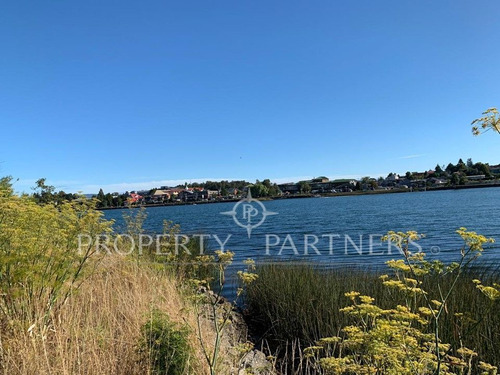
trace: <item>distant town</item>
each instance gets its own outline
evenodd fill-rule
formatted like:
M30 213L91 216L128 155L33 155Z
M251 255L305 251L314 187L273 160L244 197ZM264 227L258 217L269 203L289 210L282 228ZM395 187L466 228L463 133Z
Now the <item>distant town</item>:
M373 178L368 176L360 179L338 179L330 180L327 176L322 176L308 180L276 184L268 179L258 180L253 183L243 180L233 181L208 181L201 183L187 183L173 187L165 186L155 187L148 190L106 193L101 189L98 194L93 196L98 199L98 208L117 208L141 205L153 205L188 204L237 200L247 195L249 188L254 198L267 199L292 198L320 196L421 191L456 188L465 188L495 186L500 183L500 165L491 165L479 162L475 163L470 159L465 162L461 159L455 164L450 163L446 166L437 165L432 169L421 172L408 172L404 174L390 173L385 177Z

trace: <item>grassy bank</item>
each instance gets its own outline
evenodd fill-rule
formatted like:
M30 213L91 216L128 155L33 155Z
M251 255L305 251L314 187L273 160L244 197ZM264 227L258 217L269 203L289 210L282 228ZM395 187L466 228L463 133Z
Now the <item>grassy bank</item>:
M19 374L51 374L55 375L84 374L149 374L154 373L147 358L152 358L154 353L140 353L140 343L143 338L143 327L149 322L154 322L153 311L160 311L169 316L171 321L178 327L196 327L196 315L182 291L183 287L176 275L168 272L155 270L147 265L134 262L118 256L106 258L73 296L59 309L51 314L51 322L45 331L36 326L29 329L28 324L18 321L6 322L2 328L0 352L0 373L12 375ZM187 338L192 350L186 354L190 373L195 374L206 374L207 370L194 329L189 331ZM206 321L202 327L204 337L210 342L214 340L210 325Z
M214 271L212 264L198 264L190 258L170 259L168 255L157 256L147 247L142 254L119 255L126 253L130 247L127 238L112 233L112 222L104 220L101 213L95 210L95 202L83 198L57 204L37 204L31 197L14 195L8 177L0 180L0 374L10 375L129 374L163 374L167 375L208 374L211 367L227 374L234 364L235 357L227 342L220 342L216 352L220 354L216 366L207 362L206 354L214 352L214 343L218 334L214 328L214 318L203 314L205 296L194 288L189 278L210 276ZM142 231L143 211L138 211L126 217L127 235L137 240ZM97 240L106 234L117 245L116 252L103 248ZM178 227L165 223L165 234L177 233ZM163 244L168 250L172 245L171 241ZM214 308L217 317L221 314Z
M387 289L382 283L378 274L357 269L320 270L311 265L272 264L259 266L257 270L259 277L255 283L249 286L247 293L248 318L251 329L256 339L273 354L278 357L278 367L289 373L305 373L304 362L300 360L303 349L313 344L321 338L333 336L342 336L341 328L353 323L351 319L339 310L349 305L351 301L343 294L354 290L374 298L377 305L383 308L392 308L398 304L404 304L404 298L401 294ZM464 345L476 351L481 359L496 365L500 364L500 304L494 304L477 290L472 280L478 278L485 280L498 282L500 278L498 273L488 273L477 270L467 270L459 280L449 301L444 318L441 323L442 340L456 346L461 339ZM432 276L424 281L423 289L435 291L436 281ZM459 312L466 314L470 321L463 323L454 315ZM442 288L446 289L453 280L450 276L441 281ZM464 337L458 336L458 324L466 324Z

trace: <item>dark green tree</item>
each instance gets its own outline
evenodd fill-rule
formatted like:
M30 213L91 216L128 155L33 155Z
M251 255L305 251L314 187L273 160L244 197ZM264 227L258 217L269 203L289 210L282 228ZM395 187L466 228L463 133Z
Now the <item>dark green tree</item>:
M468 181L467 177L466 176L466 175L461 173L459 176L459 185L465 185Z
M36 181L36 186L32 189L36 192L33 195L34 200L38 203L42 204L46 204L54 201L54 195L55 187L50 185L46 185L46 178L41 178Z
M254 184L250 187L251 191L252 197L256 197L256 198L260 197L264 197L268 196L269 192L269 190L267 186L263 183L259 182L259 180L257 180L255 184Z
M459 172L464 172L464 174L467 170L467 165L463 162L464 161L460 158L456 166L456 170Z
M98 193L96 198L99 202L97 205L98 208L102 208L107 207L106 204L106 198L102 188L101 188Z
M440 177L442 176L444 171L443 170L438 163L435 168L435 175L436 177Z
M10 176L7 176L0 178L0 197L9 197L13 195L12 181L12 177Z
M310 184L306 181L301 181L297 184L299 184L299 191L304 194L306 194L310 193L311 189L311 188Z
M446 170L447 173L451 175L453 173L457 171L457 170L456 166L451 163L449 163L445 170Z
M108 207L113 207L113 199L112 194L108 193L105 196L105 206Z
M220 195L224 197L229 195L228 189L226 185L226 181L222 181L220 185Z

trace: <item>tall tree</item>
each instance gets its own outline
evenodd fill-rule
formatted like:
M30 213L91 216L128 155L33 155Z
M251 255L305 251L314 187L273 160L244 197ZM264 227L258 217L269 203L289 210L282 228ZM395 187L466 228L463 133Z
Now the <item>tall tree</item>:
M299 184L299 188L300 192L306 194L310 192L311 191L311 187L310 184L306 181L301 181L297 184Z
M105 195L102 188L101 188L98 193L96 198L98 199L99 203L98 202L98 207L106 207L106 200Z
M447 173L450 174L454 173L457 169L452 163L449 163L445 170L446 170Z
M252 197L263 197L268 196L269 190L267 186L257 180L255 184L250 187L251 191Z
M36 181L36 186L32 189L36 191L33 195L33 197L37 203L40 203L45 204L54 201L54 195L55 187L51 185L47 185L46 182L46 178L41 178Z
M0 197L9 197L13 195L12 181L12 177L10 176L7 176L0 178Z
M437 177L441 177L443 173L443 171L439 164L437 164L435 168L435 176Z
M460 158L456 166L456 170L459 172L464 172L464 174L467 170L467 166L466 165L461 158Z

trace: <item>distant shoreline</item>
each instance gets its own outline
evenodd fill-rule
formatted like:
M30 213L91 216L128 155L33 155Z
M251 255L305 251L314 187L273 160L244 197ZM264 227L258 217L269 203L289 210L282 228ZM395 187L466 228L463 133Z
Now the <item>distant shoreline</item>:
M393 189L387 190L381 189L377 190L357 191L333 193L311 194L303 194L275 197L269 197L261 198L258 200L265 201L290 199L330 197L351 196L387 194L421 192L451 190L459 190L468 189L487 188L500 187L500 182L498 183L461 185L456 186L434 187L414 189ZM99 208L98 210L112 210L133 208L148 207L180 206L191 205L238 202L242 198L229 198L231 199L205 201L185 202L173 202L127 206Z

